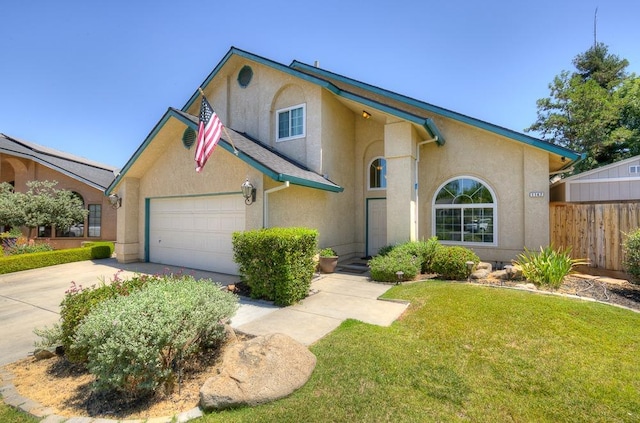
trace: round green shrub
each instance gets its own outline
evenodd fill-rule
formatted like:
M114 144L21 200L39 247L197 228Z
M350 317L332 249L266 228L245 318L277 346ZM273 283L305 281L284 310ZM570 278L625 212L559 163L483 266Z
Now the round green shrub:
M420 270L420 260L416 257L401 250L395 249L388 254L372 258L369 262L371 277L374 281L389 282L398 282L398 277L396 273L401 270L404 274L401 281L412 280L416 277Z
M431 267L434 255L438 248L441 246L435 236L426 241L417 241L409 242L396 246L393 251L397 253L404 253L416 257L418 261L421 273L426 273L431 272Z
M102 302L88 314L76 330L74 346L80 349L86 349L88 358L87 368L97 378L93 386L99 391L115 391L137 396L146 395L153 392L162 385L170 389L189 358L205 348L225 339L224 324L237 310L237 297L209 280L197 280L191 276L168 277L149 283L145 287L126 296L118 296Z
M73 345L76 329L87 315L100 303L117 296L125 296L141 288L151 281L159 280L160 276L137 275L129 279L123 280L119 278L118 272L109 283L102 282L99 286L83 287L72 282L71 286L66 292L61 304L60 318L61 334L61 341L65 351L65 357L74 362L87 362L87 352L85 348L79 348Z
M623 261L623 265L626 272L630 274L634 283L640 283L640 228L626 235L626 237L623 243L623 249L625 256Z
M111 257L111 250L109 246L105 245L97 245L99 246L95 246L91 247L91 253L92 259L102 259Z
M436 249L431 266L434 273L439 274L441 278L451 280L463 280L467 278L467 261L473 261L475 266L480 262L479 257L471 250L467 248L459 246L443 246Z

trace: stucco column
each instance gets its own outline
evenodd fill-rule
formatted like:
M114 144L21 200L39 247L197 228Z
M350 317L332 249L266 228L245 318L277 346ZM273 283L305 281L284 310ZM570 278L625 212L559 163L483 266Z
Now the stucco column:
M140 261L139 221L140 211L140 204L139 193L140 181L136 178L124 178L120 184L116 193L122 200L121 206L117 211L117 224L116 247L115 251L118 262L125 263Z
M547 246L549 243L549 181L548 174L549 170L548 153L542 151L531 149L526 149L523 157L524 185L524 243L526 248L534 251L539 250L540 246Z
M387 166L386 180L387 184L387 244L392 244L415 240L415 147L414 132L410 123L404 122L385 124L384 133L384 147Z

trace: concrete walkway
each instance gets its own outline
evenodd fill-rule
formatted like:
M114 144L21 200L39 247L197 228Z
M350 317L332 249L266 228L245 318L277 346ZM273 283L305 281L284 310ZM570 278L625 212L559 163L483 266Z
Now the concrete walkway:
M366 276L339 273L320 275L313 281L311 288L315 293L296 304L285 308L276 309L258 319L253 319L246 323L237 322L235 316L232 320L232 326L242 332L254 335L264 335L270 333L283 333L306 345L312 344L333 330L348 318L356 319L368 323L383 326L390 326L406 309L408 304L404 302L378 300L392 285L369 282Z
M13 273L0 276L0 366L28 356L34 351L33 342L38 339L33 333L33 329L51 325L59 321L59 305L72 281L85 287L99 284L101 280L109 282L119 271L119 277L124 278L138 274L184 273L191 274L198 278L208 278L225 285L237 282L239 277L149 263L120 264L114 259L73 263ZM336 328L344 319L351 318L374 324L388 326L402 314L407 307L405 303L376 300L391 286L369 282L367 276L336 273L318 277L312 283L314 294L295 305L284 308L277 307L269 302L240 298L240 309L231 320L232 327L247 334L258 335L277 332L286 334L306 345L310 345Z

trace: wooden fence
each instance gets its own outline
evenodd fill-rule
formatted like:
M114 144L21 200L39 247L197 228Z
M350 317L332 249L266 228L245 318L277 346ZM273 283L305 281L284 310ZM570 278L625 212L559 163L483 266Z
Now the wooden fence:
M591 203L587 204L569 203L550 203L550 239L554 246L572 247L573 258L586 258L590 260L592 267L618 271L623 270L624 253L622 246L626 234L640 227L640 202L630 202L626 203Z

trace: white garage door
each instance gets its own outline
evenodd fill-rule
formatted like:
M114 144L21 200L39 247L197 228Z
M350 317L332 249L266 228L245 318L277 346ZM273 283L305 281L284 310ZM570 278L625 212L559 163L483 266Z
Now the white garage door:
M245 229L245 212L246 206L241 195L154 199L150 200L149 225L149 258L151 262L237 275L239 269L233 260L232 241L232 232Z

